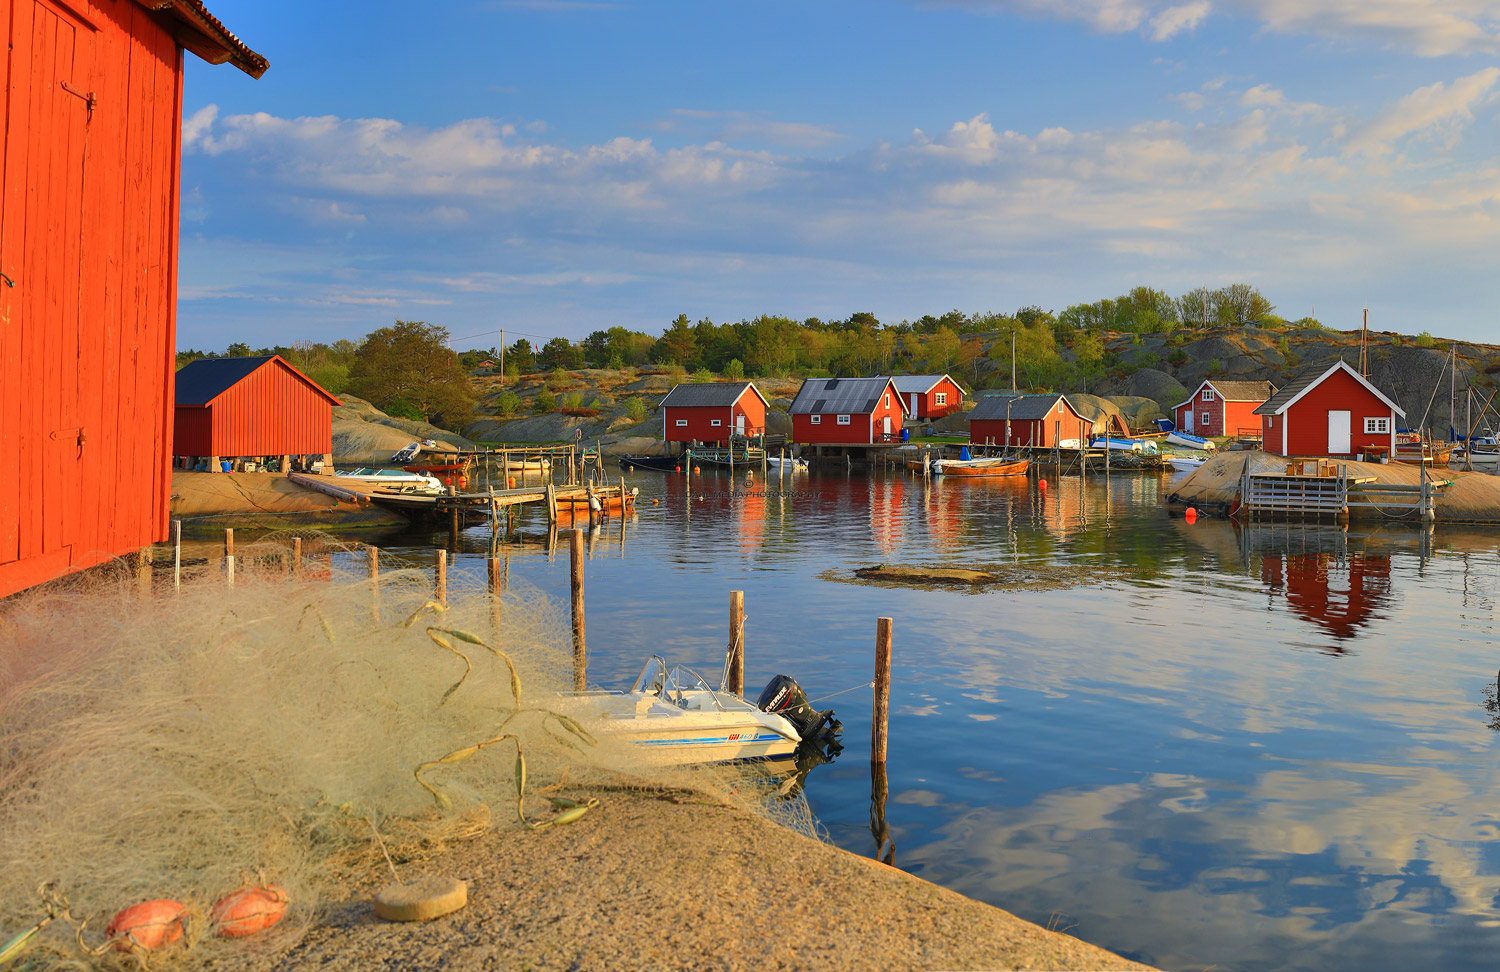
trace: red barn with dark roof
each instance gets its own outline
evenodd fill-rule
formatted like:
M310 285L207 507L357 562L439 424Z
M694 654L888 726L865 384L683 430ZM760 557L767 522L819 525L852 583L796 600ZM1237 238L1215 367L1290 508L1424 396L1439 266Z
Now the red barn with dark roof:
M980 399L969 415L970 443L1004 445L1018 447L1053 448L1064 442L1074 443L1068 448L1076 448L1089 437L1092 421L1086 417L1063 394L988 396Z
M1369 446L1385 446L1394 454L1397 419L1406 415L1398 405L1341 359L1325 370L1308 369L1254 411L1262 420L1264 452L1285 456L1351 456Z
M1258 430L1261 423L1254 410L1268 400L1276 389L1269 381L1234 381L1205 379L1184 402L1174 406L1174 422L1179 430L1202 437L1233 436L1240 434L1241 430Z
M0 26L6 44L0 184L0 452L8 465L0 481L0 597L167 539L170 486L182 93L185 49L215 64L227 62L258 78L268 63L227 31L197 0L5 0Z
M331 454L331 408L342 403L278 355L196 359L177 372L173 455L229 458Z
M743 436L763 434L768 403L752 382L685 383L676 385L660 403L663 420L663 440L669 442L700 442L718 444L727 443L731 435Z
M932 420L944 417L961 409L964 397L963 389L947 374L930 375L892 375L892 380L906 407L908 419L923 419Z
M890 377L868 378L808 379L804 381L790 408L793 427L793 441L804 444L832 444L851 445L898 441L907 408Z

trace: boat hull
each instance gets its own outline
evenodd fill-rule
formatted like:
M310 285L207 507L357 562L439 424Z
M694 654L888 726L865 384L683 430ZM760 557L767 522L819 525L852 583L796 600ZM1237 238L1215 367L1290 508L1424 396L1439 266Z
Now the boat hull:
M1205 438L1177 431L1172 431L1165 438L1166 442L1182 447L1206 451L1211 451L1217 448L1212 442Z
M1029 468L1029 459L1014 460L938 460L933 463L933 471L938 475L968 478L1024 476Z

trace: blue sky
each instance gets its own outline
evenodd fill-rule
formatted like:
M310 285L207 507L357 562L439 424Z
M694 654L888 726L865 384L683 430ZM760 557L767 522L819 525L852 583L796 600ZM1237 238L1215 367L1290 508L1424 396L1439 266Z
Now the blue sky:
M290 4L213 0L209 8L272 64L261 81L189 57L185 99L179 346L208 348L356 338L397 318L441 322L467 347L518 336L575 338L615 324L657 333L679 313L725 322L765 313L840 318L862 309L888 321L930 313L1064 307L1149 284L1173 293L1244 280L1261 288L1283 314L1353 328L1368 305L1373 327L1500 341L1495 252L1500 241L1500 0L708 0L504 0Z

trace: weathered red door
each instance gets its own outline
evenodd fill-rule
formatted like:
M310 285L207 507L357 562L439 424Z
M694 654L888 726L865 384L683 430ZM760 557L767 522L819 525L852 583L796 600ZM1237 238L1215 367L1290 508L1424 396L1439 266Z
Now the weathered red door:
M0 484L0 566L20 559L53 556L64 560L78 537L82 491L82 451L87 442L79 407L80 335L80 251L83 228L84 169L91 112L93 28L51 0L19 0L10 6L9 47L5 61L3 178L0 185L0 347L0 372L11 377L0 390L0 453L15 472Z

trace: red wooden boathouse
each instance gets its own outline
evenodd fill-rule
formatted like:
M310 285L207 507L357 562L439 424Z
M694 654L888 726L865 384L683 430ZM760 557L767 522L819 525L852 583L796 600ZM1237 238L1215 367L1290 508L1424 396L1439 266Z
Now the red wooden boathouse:
M6 44L0 182L0 444L6 471L0 478L0 597L167 538L173 386L183 50L259 77L268 63L227 31L197 0L5 0L0 25Z
M1205 379L1184 402L1174 406L1174 423L1178 429L1201 437L1238 436L1242 430L1258 431L1261 423L1254 410L1270 398L1276 389L1269 381L1232 381Z
M1325 370L1311 369L1301 374L1254 411L1262 420L1264 452L1284 456L1351 456L1370 446L1384 446L1393 456L1398 416L1405 417L1403 409L1341 359Z
M721 445L728 442L731 434L738 436L759 435L764 432L768 403L752 382L685 383L676 385L660 403L663 420L663 440L667 442L701 442Z
M956 412L961 408L964 398L964 391L948 374L934 375L900 375L891 377L906 406L908 420L935 420Z
M173 455L219 459L310 455L325 456L325 469L331 469L331 409L341 402L278 355L246 357L206 358L193 361L177 372Z
M1071 442L1074 449L1089 436L1092 423L1062 394L1038 395L1000 395L981 398L969 415L970 441L976 444L988 443L1018 447L1053 448L1065 441Z
M790 408L793 427L793 441L803 444L859 445L898 441L907 408L890 377L866 378L817 378L804 381Z

